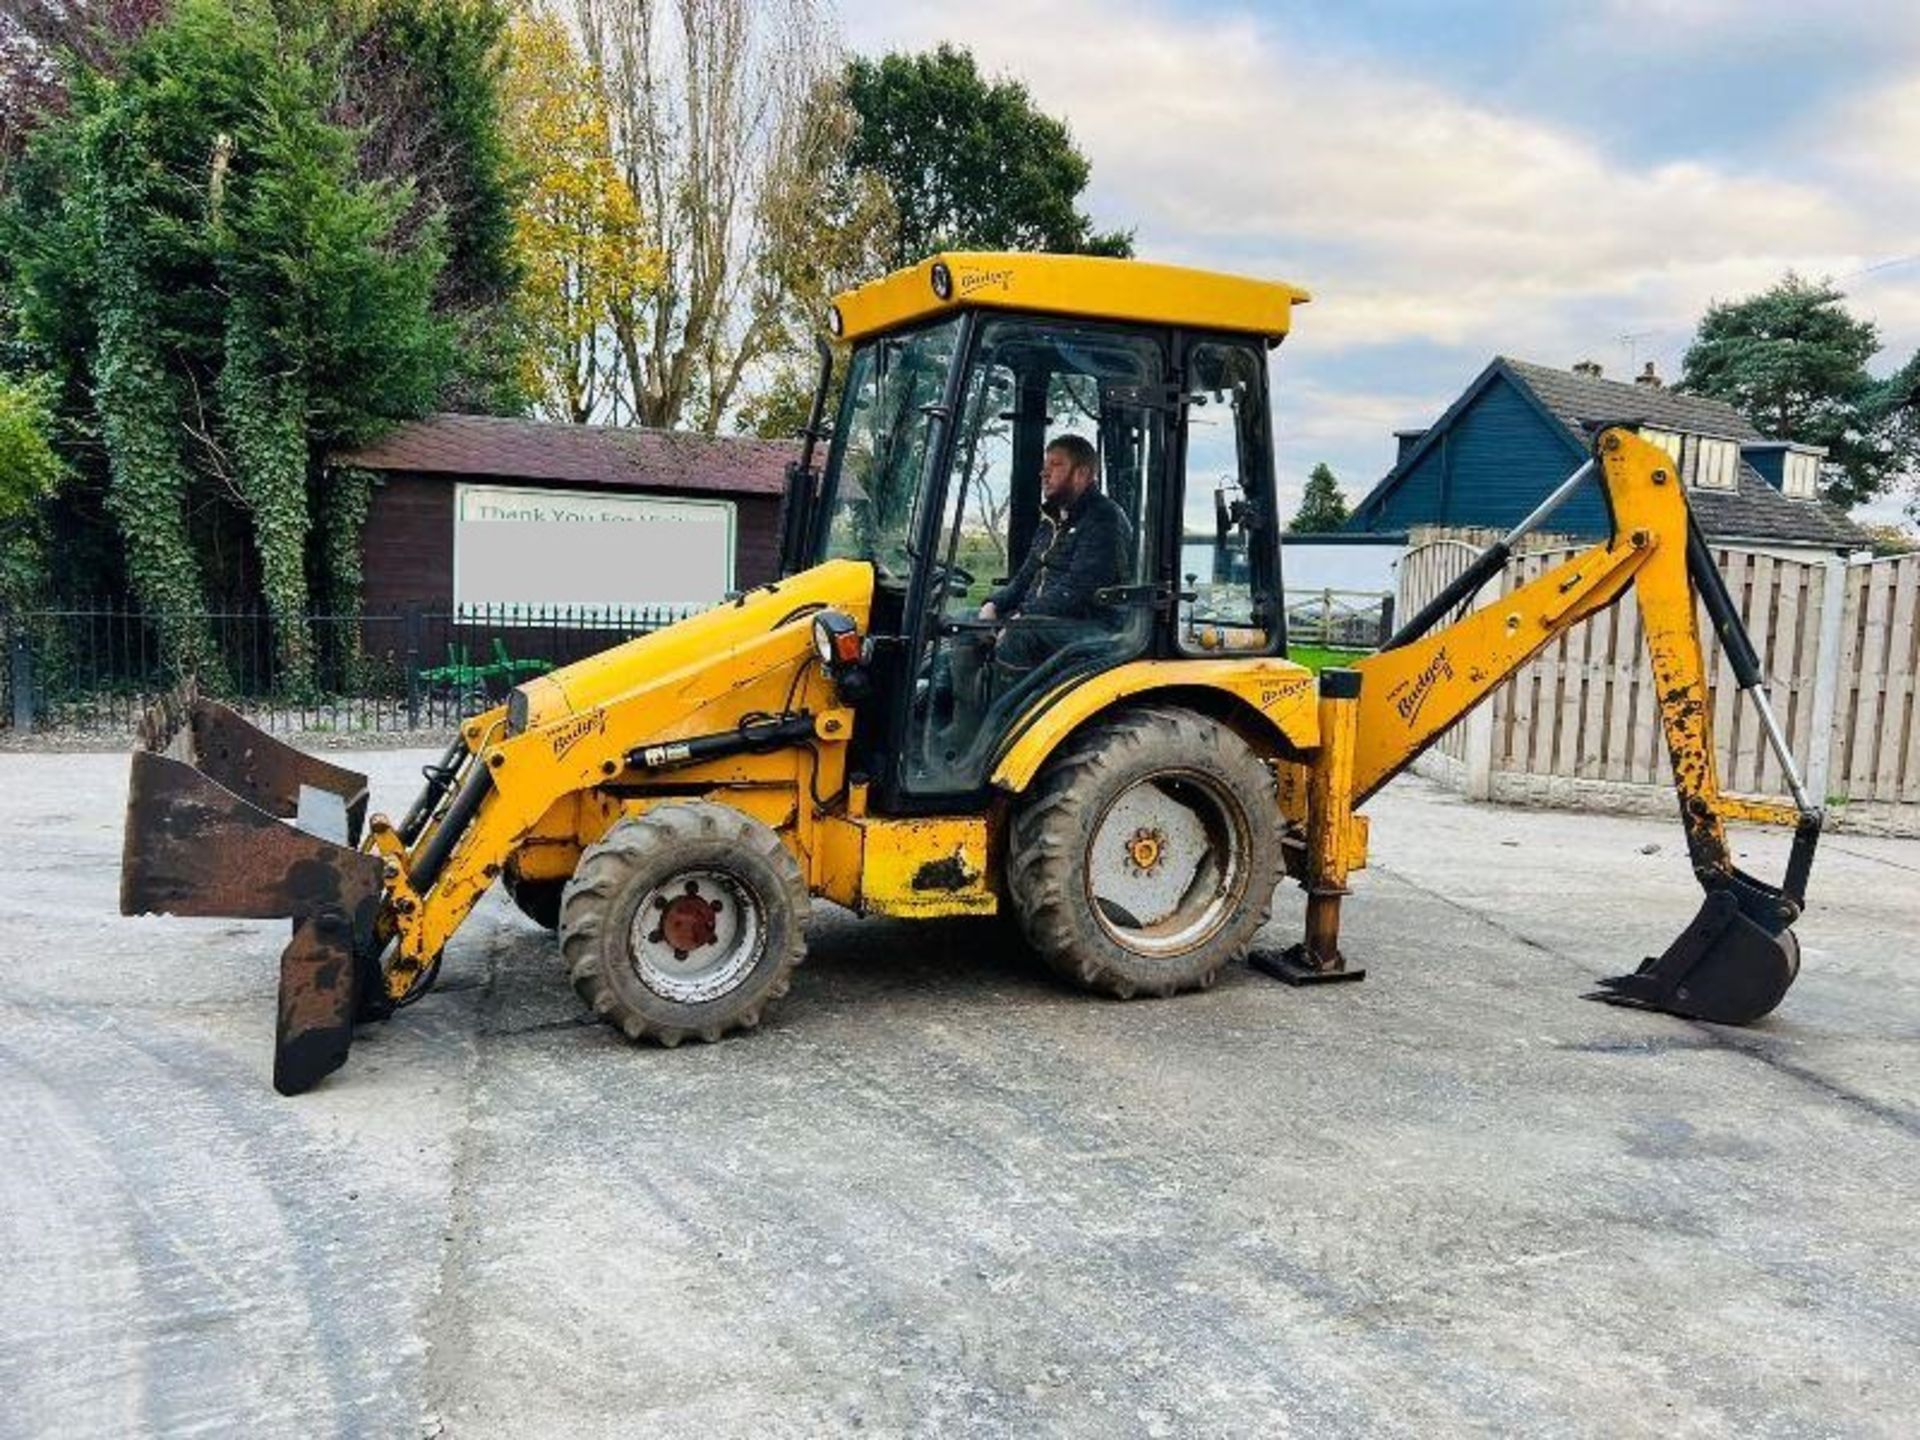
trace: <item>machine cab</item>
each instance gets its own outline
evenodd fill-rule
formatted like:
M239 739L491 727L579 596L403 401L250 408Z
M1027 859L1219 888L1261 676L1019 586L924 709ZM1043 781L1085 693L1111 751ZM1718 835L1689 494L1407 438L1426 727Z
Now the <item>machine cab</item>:
M872 701L863 707L861 757L885 799L937 805L984 789L996 758L1046 694L1132 660L1285 653L1266 352L1285 335L1291 305L1307 297L1293 288L1127 261L1066 256L949 254L838 298L830 325L850 349L823 472L802 463L789 490L786 570L832 559L857 559L874 567ZM1043 494L1043 471L1052 466L1055 495Z

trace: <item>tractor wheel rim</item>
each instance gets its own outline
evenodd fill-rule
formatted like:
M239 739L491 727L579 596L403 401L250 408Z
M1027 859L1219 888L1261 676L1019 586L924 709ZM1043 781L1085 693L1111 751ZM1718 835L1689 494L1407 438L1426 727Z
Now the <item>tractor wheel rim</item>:
M1086 859L1086 890L1091 911L1104 933L1126 949L1148 956L1183 955L1208 940L1229 920L1248 884L1250 846L1244 810L1216 779L1192 770L1168 770L1146 776L1117 796L1097 822Z
M700 1004L727 995L750 973L761 956L766 928L761 908L751 889L722 871L700 869L678 872L647 892L635 912L628 938L633 971L644 986L664 998L684 1004Z

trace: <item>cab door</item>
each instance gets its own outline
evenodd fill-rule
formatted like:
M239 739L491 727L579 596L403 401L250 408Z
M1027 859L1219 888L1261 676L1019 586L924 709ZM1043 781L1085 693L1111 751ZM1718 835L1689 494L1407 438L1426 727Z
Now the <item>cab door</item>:
M926 534L930 549L917 558L916 614L910 630L913 680L902 700L899 783L905 796L922 802L975 794L986 786L993 760L1023 716L1051 689L1147 654L1160 618L1156 536L1160 536L1170 424L1168 336L1164 332L1040 318L980 318L958 394L937 518ZM1043 602L1006 603L989 619L982 604L1005 589L1035 548L1075 543L1076 513L1042 513L1038 468L1048 443L1075 435L1094 448L1100 502L1119 508L1120 525L1105 515L1101 533L1120 530L1094 599L1057 614Z

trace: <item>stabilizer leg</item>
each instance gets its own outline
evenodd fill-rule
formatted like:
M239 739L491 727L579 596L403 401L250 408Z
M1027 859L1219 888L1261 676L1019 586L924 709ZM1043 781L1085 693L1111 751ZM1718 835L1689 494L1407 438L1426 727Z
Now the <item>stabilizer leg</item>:
M1249 966L1285 983L1304 986L1364 979L1365 969L1348 967L1339 945L1341 903L1347 894L1348 840L1353 824L1352 808L1358 701L1362 676L1355 670L1331 669L1321 672L1320 725L1322 743L1310 771L1304 885L1308 893L1304 941L1280 952L1254 951L1248 957Z

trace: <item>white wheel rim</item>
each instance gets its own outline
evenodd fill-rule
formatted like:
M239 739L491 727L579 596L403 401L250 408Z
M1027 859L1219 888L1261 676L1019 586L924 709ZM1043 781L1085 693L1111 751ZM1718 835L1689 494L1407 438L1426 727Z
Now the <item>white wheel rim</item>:
M760 904L751 889L723 871L696 869L676 873L649 891L636 909L629 934L630 961L635 975L645 987L666 999L685 1004L699 1004L718 999L733 990L755 966L764 948L766 928Z
M1243 811L1212 777L1181 769L1144 777L1115 798L1097 823L1086 860L1086 889L1091 911L1104 932L1125 948L1151 957L1185 954L1212 937L1228 920L1246 888L1249 858Z

